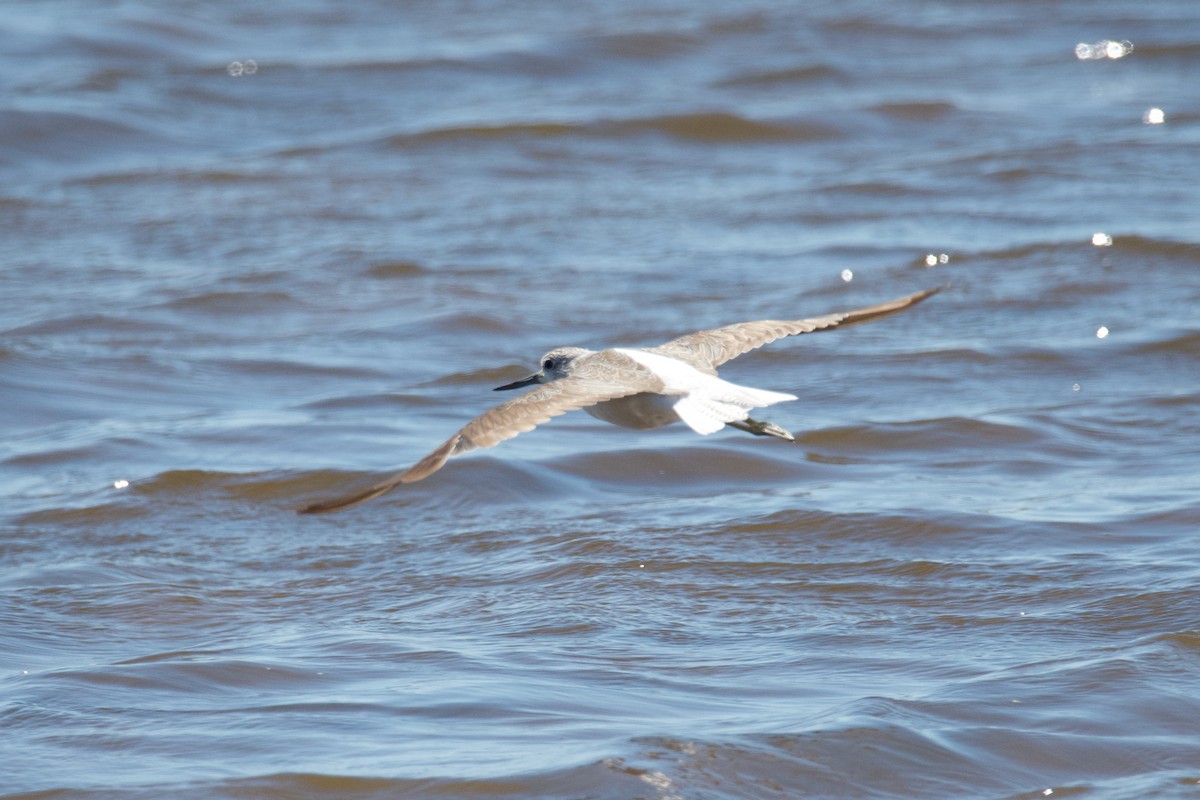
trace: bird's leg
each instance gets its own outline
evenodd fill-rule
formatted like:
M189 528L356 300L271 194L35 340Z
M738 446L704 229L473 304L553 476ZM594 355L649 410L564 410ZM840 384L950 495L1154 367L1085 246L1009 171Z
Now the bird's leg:
M747 417L745 421L730 421L726 423L731 426L758 436L773 436L791 442L795 441L795 437L788 431L773 423L760 421Z

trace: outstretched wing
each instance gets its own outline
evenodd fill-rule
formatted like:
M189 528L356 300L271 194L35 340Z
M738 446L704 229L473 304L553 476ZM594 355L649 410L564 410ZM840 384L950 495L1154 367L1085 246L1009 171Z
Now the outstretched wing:
M738 356L786 336L823 331L876 319L908 308L938 292L940 288L933 288L883 303L851 311L792 321L776 320L751 321L698 332L681 337L649 350L655 353L680 359L710 374L715 374L716 367Z
M320 513L340 510L380 496L403 484L422 480L440 469L451 457L477 449L491 447L530 430L558 415L608 400L662 388L662 382L648 369L622 353L606 351L591 356L576 366L568 377L542 385L477 417L414 465L360 492L344 497L315 503L301 509L299 513Z

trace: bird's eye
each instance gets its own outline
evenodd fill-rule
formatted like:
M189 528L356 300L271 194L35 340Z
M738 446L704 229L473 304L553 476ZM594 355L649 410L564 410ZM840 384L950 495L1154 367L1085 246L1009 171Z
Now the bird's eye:
M543 361L542 368L545 370L551 370L554 366L554 361L548 358Z

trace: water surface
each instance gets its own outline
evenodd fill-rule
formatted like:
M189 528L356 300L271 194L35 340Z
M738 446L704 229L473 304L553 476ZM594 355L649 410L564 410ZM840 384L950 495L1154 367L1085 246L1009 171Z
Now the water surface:
M1200 780L1200 423L1200 171L1200 32L1191 3L852 2L821 8L701 2L331 4L302 0L282 4L13 2L0 15L0 714L3 798L681 798L1194 797ZM730 430L702 438L681 427L635 433L573 413L495 449L460 457L430 479L336 516L298 517L294 509L411 464L496 400L490 388L521 376L552 346L652 345L701 327L850 309L932 286L948 288L911 312L856 328L780 342L728 365L725 378L801 397L762 415L798 433L795 446ZM1075 46L1131 42L1122 58L1079 59Z

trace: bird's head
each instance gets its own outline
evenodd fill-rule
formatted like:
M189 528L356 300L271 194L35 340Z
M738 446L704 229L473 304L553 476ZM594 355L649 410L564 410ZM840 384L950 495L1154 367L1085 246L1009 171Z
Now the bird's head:
M547 352L540 360L540 371L528 377L496 388L495 391L500 391L516 389L535 384L544 384L567 377L571 372L574 363L579 357L591 352L582 348L574 347L562 347Z

